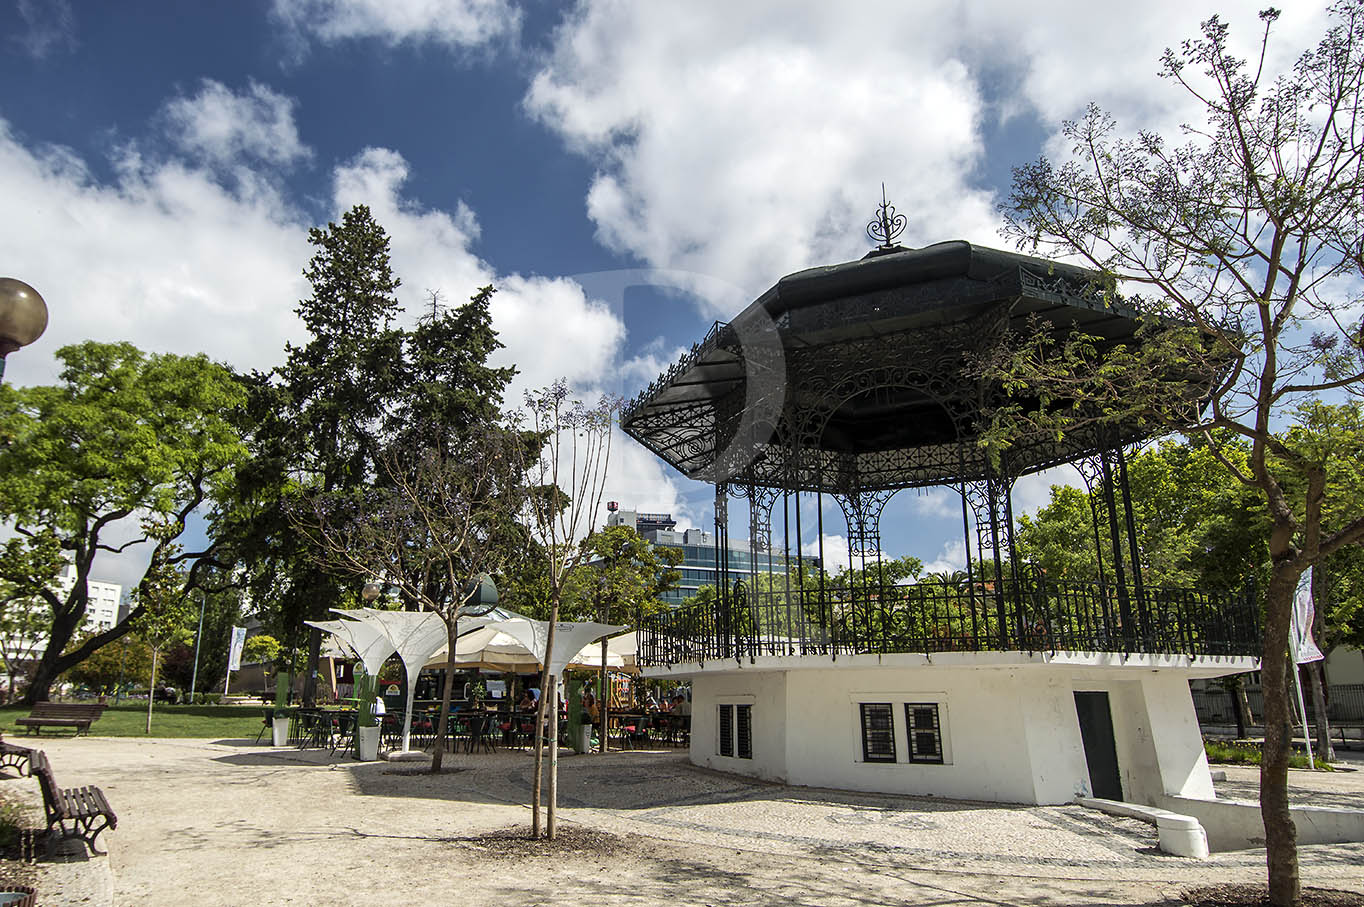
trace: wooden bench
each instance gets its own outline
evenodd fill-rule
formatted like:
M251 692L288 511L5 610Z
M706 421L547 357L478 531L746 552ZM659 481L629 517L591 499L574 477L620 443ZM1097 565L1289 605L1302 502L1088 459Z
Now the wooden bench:
M59 841L76 838L84 841L92 854L103 854L95 845L95 839L103 830L116 828L117 819L101 790L95 786L61 790L53 778L50 762L42 751L34 751L31 761L31 772L39 779L47 818L47 855L51 858Z
M32 764L31 760L34 750L4 741L3 736L0 734L0 767L11 767L17 770L20 775L31 774L32 770Z
M34 704L30 715L16 719L17 724L26 728L29 733L35 733L45 726L74 728L77 736L83 730L88 734L91 723L101 717L105 708L104 704L90 703L60 703L45 701Z

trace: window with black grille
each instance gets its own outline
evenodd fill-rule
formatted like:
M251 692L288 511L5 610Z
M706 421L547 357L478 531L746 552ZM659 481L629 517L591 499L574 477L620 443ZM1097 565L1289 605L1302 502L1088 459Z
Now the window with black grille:
M734 756L734 706L730 704L723 704L718 706L719 718L718 722L719 728L719 755L730 757Z
M944 763L939 707L939 703L905 703L907 730L909 745L909 761L913 763L931 763L940 764Z
M864 762L877 762L894 763L896 758L893 721L893 711L891 703L860 703L863 758Z
M747 704L736 705L736 754L739 759L752 759L752 706Z

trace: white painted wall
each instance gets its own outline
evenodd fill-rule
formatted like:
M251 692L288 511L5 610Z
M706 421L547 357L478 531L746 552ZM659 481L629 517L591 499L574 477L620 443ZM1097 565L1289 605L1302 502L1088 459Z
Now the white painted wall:
M1196 817L1206 830L1211 851L1221 851L1260 848L1266 846L1259 803L1251 801L1176 797L1165 797L1162 807ZM1290 812L1297 831L1297 843L1301 845L1364 842L1364 810L1300 805L1292 805Z
M1076 688L1068 672L1053 671L1034 677L1035 672L1010 672L1009 683L1021 690L1017 706L1028 745L1028 760L1033 788L1031 797L1024 802L1050 804L1069 802L1076 796L1092 793L1073 694Z
M692 761L699 765L773 781L787 781L787 762L788 730L800 734L802 725L788 726L786 672L753 672L741 674L708 674L695 677L692 687L692 722L690 753ZM752 760L718 755L718 706L723 703L752 705Z
M1074 704L1075 690L1101 690L1109 693L1120 770L1126 799L1156 805L1165 794L1212 797L1212 787L1185 675L1179 671L1123 670L1059 665L1031 667L903 667L709 671L693 675L692 761L703 766L799 785L1021 803L1061 804L1092 791ZM906 702L938 702L944 743L944 765L910 763L904 706ZM893 706L897 763L864 763L862 759L859 702L890 702ZM718 756L717 704L724 702L753 704L753 760Z
M927 794L1008 802L1031 802L1032 786L1016 692L1005 673L893 668L789 672L787 719L793 729L788 735L788 776L791 783L847 789ZM945 760L943 765L910 763L904 708L906 702L939 702ZM862 762L859 702L890 702L893 706L897 764ZM810 729L803 732L793 730L803 724Z
M1158 806L1165 795L1213 799L1215 793L1199 726L1192 702L1192 695L1186 679L1176 674L1154 672L1144 677L1142 683L1160 779L1159 789L1152 789L1146 802Z

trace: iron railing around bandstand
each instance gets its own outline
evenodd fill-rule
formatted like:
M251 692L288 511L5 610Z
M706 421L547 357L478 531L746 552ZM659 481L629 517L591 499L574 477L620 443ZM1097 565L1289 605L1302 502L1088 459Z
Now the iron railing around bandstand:
M1070 651L1193 655L1257 655L1260 651L1260 628L1255 597L1251 592L1221 593L1200 590L1148 588L1119 600L1111 588L1095 583L1051 582L1041 579L1015 583L1009 580L955 586L929 582L906 585L750 589L741 581L714 599L644 616L639 621L638 661L642 666L661 666L764 656L1011 651L1045 652Z

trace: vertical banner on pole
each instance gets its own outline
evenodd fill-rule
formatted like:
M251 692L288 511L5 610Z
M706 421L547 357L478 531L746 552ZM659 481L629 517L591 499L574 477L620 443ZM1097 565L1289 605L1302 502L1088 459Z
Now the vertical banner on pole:
M1325 657L1312 639L1312 626L1314 619L1314 607L1311 588L1313 569L1309 568L1301 577L1295 594L1291 618L1290 643L1294 684L1304 731L1304 736L1310 768L1315 768L1312 749L1311 732L1308 726L1304 700L1301 687L1299 665L1321 660Z
M242 651L246 635L246 628L233 626L229 649L227 673L224 688L224 695L227 695L230 684L230 675L232 671L239 670Z

